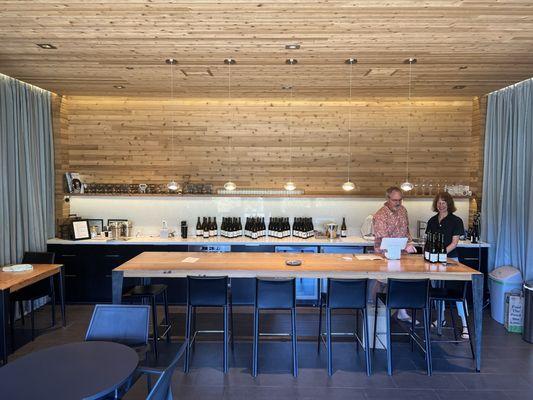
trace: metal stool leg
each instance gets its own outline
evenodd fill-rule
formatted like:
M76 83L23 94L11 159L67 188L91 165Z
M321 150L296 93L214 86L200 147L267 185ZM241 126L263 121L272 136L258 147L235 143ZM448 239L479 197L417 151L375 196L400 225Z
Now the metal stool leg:
M414 350L414 343L413 334L415 333L416 321L416 309L411 309L411 314L412 316L410 337L411 349L412 353Z
M371 374L371 360L370 353L369 330L369 326L367 309L365 307L361 310L363 314L364 333L365 349L365 355L366 371L368 376L372 375Z
M359 310L356 310L356 314L355 329L355 333L358 337L359 335ZM356 346L356 351L358 354L359 350L359 342L356 338L355 342Z
M34 341L35 337L35 333L34 314L34 301L32 300L30 300L30 304L31 328L31 341Z
M54 276L49 277L50 282L50 286L51 306L51 319L52 327L54 327L56 322L56 311L55 306L56 300L55 295Z
M255 377L257 376L258 353L259 326L259 311L256 307L254 310L254 319L253 324L254 322L253 344L252 367L252 376Z
M328 376L332 376L333 372L332 361L332 354L331 321L331 308L327 307L326 308L326 319L327 351L327 358Z
M230 338L231 342L231 347L232 353L234 350L234 324L233 313L232 296L230 291L229 296L229 310L230 324L231 334Z
M292 343L293 363L293 376L296 377L298 376L298 354L297 349L296 316L296 309L292 307L291 312Z
M228 316L229 318L228 311L228 306L223 306L223 315L224 321L223 325L224 332L223 359L223 367L224 373L228 373Z
M451 325L454 337L454 340L457 341L458 339L456 327L456 324L453 309L452 311L452 307L450 304L450 311L451 321ZM458 344L457 342L456 344Z
M191 353L190 351L191 345L190 341L191 333L192 308L192 306L187 305L186 320L186 327L185 331L186 343L185 355L184 364L184 372L187 373L189 372L189 365Z
M167 326L167 332L166 337L167 343L171 343L171 324L169 316L168 300L167 296L167 292L165 289L162 294L163 294L164 310L165 319L165 323Z
M375 353L376 344L377 330L377 325L378 309L379 305L377 295L375 301L374 320L373 340L373 353Z
M319 321L318 325L317 344L317 352L320 353L321 345L322 325L322 311L323 305L322 296L320 293L319 306Z
M192 309L192 319L191 323L192 331L192 336L194 337L196 333L196 307L193 306ZM194 340L191 345L192 346L192 350L194 353L195 349L195 346L196 340Z
M158 351L157 347L158 335L158 331L157 312L156 305L155 296L151 296L151 304L152 314L153 336L153 346L154 355L157 360L158 357Z
M10 320L10 333L11 339L10 337L11 345L11 351L14 352L15 350L15 332L14 328L15 320L15 312L16 306L15 308L16 303L15 302L11 302L10 307L10 316L9 314Z
M391 338L391 311L387 306L386 313L386 328L387 356L387 371L389 376L391 376L393 371L392 360Z
M426 355L427 373L430 377L432 373L432 358L431 349L430 330L429 323L430 325L429 310L430 309L426 308L423 311L424 324L425 336L425 347Z
M466 302L464 299L462 302L463 303L463 307L465 311L465 317L469 334L469 342L472 355L472 357L475 361L475 354L473 344L473 337L471 327L469 320L469 317L466 311L467 311L467 307Z

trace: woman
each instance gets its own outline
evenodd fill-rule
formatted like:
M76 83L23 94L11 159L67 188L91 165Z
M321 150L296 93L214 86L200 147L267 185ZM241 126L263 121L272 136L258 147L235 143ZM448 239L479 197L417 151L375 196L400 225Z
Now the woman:
M463 222L460 218L453 214L456 210L452 196L446 192L440 192L435 197L433 201L433 209L437 214L430 218L427 224L426 234L430 232L443 234L444 240L444 245L446 249L448 259L458 261L458 254L456 248L459 242L459 237L464 234L464 227ZM461 337L467 339L469 334L466 321L466 314L461 302L457 302L456 304L459 315L461 319L463 328Z

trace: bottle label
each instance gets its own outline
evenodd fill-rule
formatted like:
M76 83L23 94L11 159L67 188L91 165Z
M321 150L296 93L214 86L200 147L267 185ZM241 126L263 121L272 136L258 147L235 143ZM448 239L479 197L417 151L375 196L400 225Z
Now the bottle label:
M425 251L424 254L424 256L425 260L429 260L429 251Z
M438 261L438 254L436 253L430 253L430 262L432 262L433 263Z
M446 263L447 261L447 254L445 253L440 253L438 257L438 261L441 263Z

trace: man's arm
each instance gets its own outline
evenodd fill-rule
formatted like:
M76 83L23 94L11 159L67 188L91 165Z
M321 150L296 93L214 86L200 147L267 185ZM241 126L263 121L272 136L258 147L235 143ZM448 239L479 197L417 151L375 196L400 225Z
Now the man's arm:
M373 216L374 237L375 235L374 244L374 252L381 252L381 247L380 249L382 239L387 236L387 231L386 229L387 225L385 220L381 214L378 212Z

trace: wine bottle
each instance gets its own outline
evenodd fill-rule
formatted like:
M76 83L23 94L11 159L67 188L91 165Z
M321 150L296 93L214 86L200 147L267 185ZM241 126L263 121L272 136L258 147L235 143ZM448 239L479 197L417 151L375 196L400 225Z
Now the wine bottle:
M346 237L347 235L347 229L345 219L345 217L343 217L341 228L341 237Z
M206 216L205 218L204 216L203 221L202 227L203 233L203 238L205 239L209 238L209 224Z
M214 236L218 236L218 226L216 218L216 215L214 218L213 224Z
M197 237L201 237L203 236L203 232L202 227L200 220L200 217L198 216L196 227L196 235Z
M429 258L430 246L431 237L432 233L430 232L428 232L426 236L426 238L424 246L424 259L425 261L429 261L430 257Z
M430 257L429 261L432 263L434 263L438 262L438 252L437 247L436 234L432 234L432 237L430 245L430 252L429 257Z
M444 244L444 234L440 234L440 244L439 248L438 261L441 263L446 264L447 262L447 254L446 247Z

